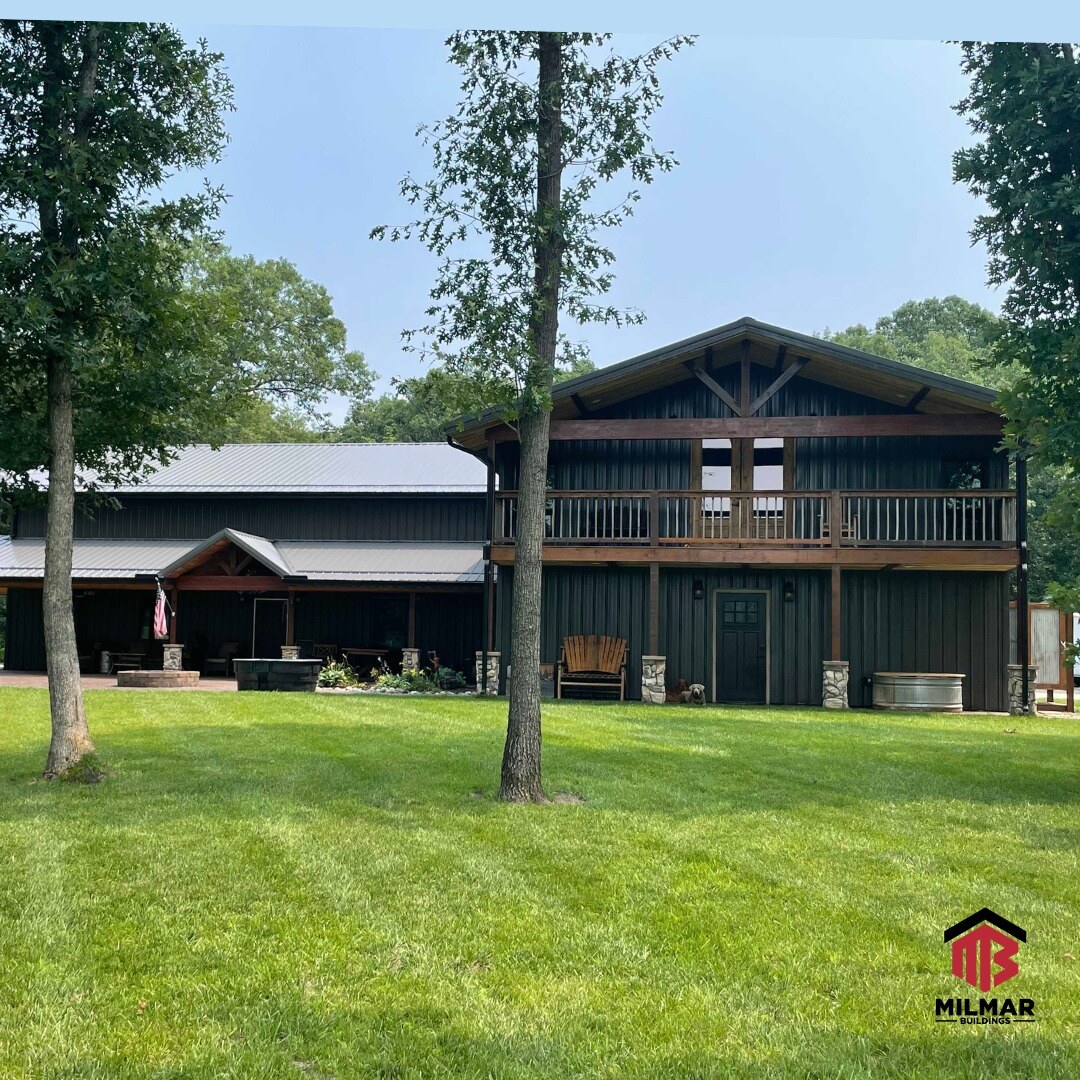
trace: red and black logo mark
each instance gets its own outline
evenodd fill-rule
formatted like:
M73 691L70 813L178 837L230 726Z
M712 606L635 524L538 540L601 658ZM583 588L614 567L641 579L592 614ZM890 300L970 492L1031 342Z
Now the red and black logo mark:
M1020 972L1016 958L1021 943L1027 943L1027 934L1023 928L986 907L944 930L944 941L951 944L951 965L953 974L984 994L1013 978ZM1028 998L981 998L977 1000L957 997L935 1000L935 1016L938 1022L981 1025L1032 1022L1035 1018L1035 1002Z
M951 942L952 972L984 994L1017 975L1019 970L1016 958L1020 942L1026 942L1027 936L1024 929L986 907L944 930L944 942Z

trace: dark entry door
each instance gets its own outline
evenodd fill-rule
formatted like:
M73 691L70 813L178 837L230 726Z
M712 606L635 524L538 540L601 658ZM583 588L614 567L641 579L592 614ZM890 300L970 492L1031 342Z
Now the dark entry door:
M767 657L766 652L766 593L717 592L716 597L716 683L715 700L719 702L765 702Z
M281 654L281 646L285 643L286 631L286 601L281 599L259 597L253 603L252 656L258 658L279 658Z

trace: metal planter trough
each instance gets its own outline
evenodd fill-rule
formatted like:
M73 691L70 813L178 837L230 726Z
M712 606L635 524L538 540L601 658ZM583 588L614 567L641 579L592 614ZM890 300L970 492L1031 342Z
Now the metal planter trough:
M963 711L963 687L964 673L875 672L873 676L873 708L904 711L933 711L956 712Z
M322 659L239 658L233 662L237 681L237 689L243 691L269 691L314 692L317 686L318 678L322 665Z

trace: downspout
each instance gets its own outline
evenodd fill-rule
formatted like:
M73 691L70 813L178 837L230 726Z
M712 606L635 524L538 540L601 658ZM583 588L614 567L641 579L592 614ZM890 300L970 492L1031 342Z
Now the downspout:
M1021 666L1021 683L1023 710L1027 711L1029 699L1030 632L1029 623L1027 510L1027 465L1022 442L1016 456L1017 516L1017 538L1018 558L1017 581L1017 659Z
M482 628L483 637L482 648L482 678L481 693L487 696L489 673L489 644L491 633L491 611L492 567L491 555L493 541L494 519L495 467L494 445L489 443L487 458L486 514L487 526L487 540L484 547L484 582Z

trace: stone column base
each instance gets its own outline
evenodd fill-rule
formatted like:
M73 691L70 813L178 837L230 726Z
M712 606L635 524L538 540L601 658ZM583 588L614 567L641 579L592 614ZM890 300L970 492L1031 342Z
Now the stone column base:
M1028 669L1028 699L1026 706L1023 697L1023 666L1019 664L1008 664L1008 705L1010 715L1036 715L1036 695L1035 688L1036 668L1030 665Z
M420 665L420 652L418 647L404 647L402 651L402 665L403 669L419 669Z
M300 647L296 645L281 645L281 659L286 660L294 660L299 659Z
M835 661L825 660L823 664L823 699L822 703L825 708L838 709L847 709L849 705L848 691L849 679L849 661Z
M487 694L492 697L498 694L500 674L500 651L489 651L487 655L488 662L487 667L488 683ZM483 694L483 660L484 654L482 650L477 650L475 654L476 676L476 694Z
M664 704L666 700L666 656L658 655L643 655L642 659L641 680L641 698L644 703L653 704Z
M178 671L182 670L182 664L183 644L166 643L163 647L163 670L170 671Z

